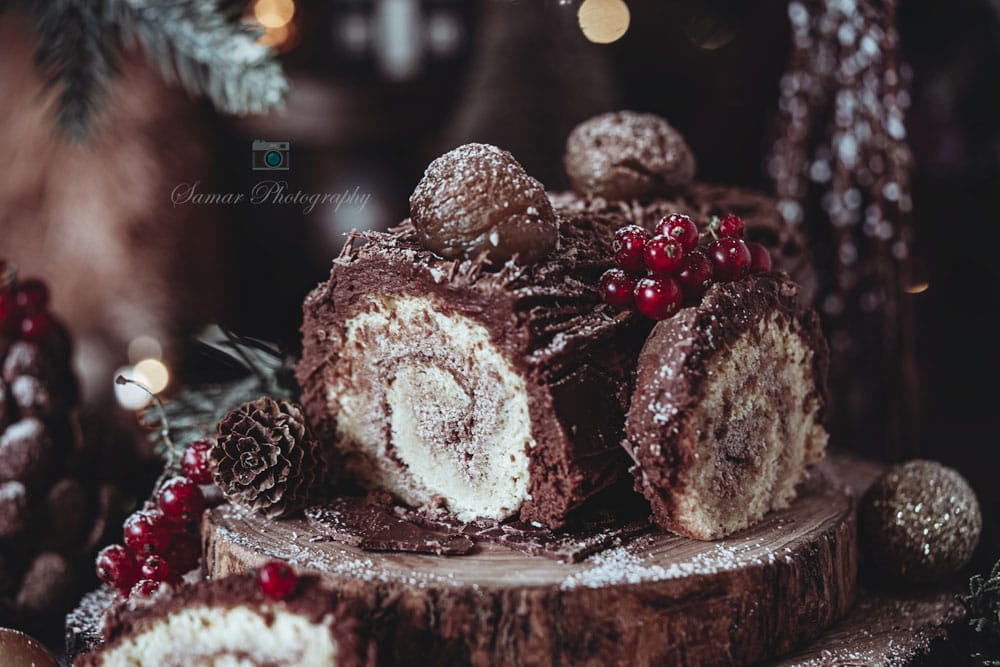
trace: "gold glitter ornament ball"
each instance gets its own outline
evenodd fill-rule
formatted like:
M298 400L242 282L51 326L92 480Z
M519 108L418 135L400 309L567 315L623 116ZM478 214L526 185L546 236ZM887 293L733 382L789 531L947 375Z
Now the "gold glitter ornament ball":
M878 571L906 583L927 584L942 580L958 572L968 563L980 538L982 520L978 501L971 485L956 471L933 461L915 460L889 469L868 491L862 500L859 516L862 546Z

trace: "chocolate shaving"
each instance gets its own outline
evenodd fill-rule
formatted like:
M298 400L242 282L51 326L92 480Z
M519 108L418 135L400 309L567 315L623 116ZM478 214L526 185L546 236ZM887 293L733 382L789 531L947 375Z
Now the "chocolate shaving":
M565 529L553 530L520 521L501 523L487 520L463 523L444 512L411 508L393 503L388 494L372 493L365 497L339 497L325 505L308 508L305 513L310 525L321 534L312 540L329 539L369 551L431 553L441 555L463 555L473 552L476 542L489 542L529 554L569 563L576 563L595 553L621 545L651 530L648 506L624 486L620 485L608 491L608 503L595 503L593 508L578 512Z
M554 531L536 527L520 521L499 525L476 534L477 538L493 542L515 550L568 563L577 563L594 554L612 547L620 546L638 536L649 532L651 526L645 517L618 525L600 520L583 522L574 529Z
M456 532L439 531L401 518L395 515L383 494L371 494L365 497L339 497L322 506L306 509L305 514L310 526L320 533L336 541L370 551L426 553L440 555L463 555L472 552L476 543L468 537Z

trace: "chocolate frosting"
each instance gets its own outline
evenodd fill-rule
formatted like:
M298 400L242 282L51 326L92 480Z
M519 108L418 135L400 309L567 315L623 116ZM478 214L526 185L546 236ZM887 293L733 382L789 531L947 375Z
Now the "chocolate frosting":
M564 525L568 512L624 474L627 460L619 446L635 360L651 323L633 313L615 313L602 303L598 285L601 274L612 265L613 231L622 224L619 216L587 213L560 217L560 247L544 260L526 267L508 262L497 271L488 271L484 260L444 260L422 247L409 221L388 233L354 233L333 265L330 278L307 297L304 306L304 353L296 371L307 413L321 440L335 446L336 416L328 411L325 390L337 371L338 352L332 341L341 340L346 320L371 307L369 296L398 294L435 297L439 308L474 319L488 330L493 344L504 353L527 382L533 438L537 444L530 452L531 497L521 508L521 518L554 527Z

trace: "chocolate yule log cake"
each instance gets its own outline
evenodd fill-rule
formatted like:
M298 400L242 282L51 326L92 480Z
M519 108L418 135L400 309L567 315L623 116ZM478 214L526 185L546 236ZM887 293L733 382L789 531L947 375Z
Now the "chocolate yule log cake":
M109 612L104 629L104 645L93 652L78 656L75 667L126 667L131 666L186 667L234 665L280 667L360 667L374 664L374 654L359 631L362 626L355 606L343 603L314 576L300 576L283 600L264 593L257 573L245 573L185 586L170 594L156 595L137 604L122 604Z
M717 539L755 523L768 511L788 506L809 465L822 458L828 436L821 423L826 402L827 349L816 313L800 304L797 285L779 274L771 273L713 285L700 303L656 324L639 357L636 388L628 415L627 444L635 463L636 486L650 502L657 525L669 531L700 539Z
M443 507L461 520L519 518L551 527L563 526L569 512L625 473L627 459L620 445L635 359L650 325L630 313L615 314L602 306L598 278L612 264L614 232L621 222L604 215L562 215L553 210L540 183L529 177L509 153L491 146L472 143L434 160L411 199L411 219L391 232L355 234L333 265L329 280L310 294L304 303L304 352L296 371L307 413L320 438L336 448L349 475L367 487L388 490L410 505Z

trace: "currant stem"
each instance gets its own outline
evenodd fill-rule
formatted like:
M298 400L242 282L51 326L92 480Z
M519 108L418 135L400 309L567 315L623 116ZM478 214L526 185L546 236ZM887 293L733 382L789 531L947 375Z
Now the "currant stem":
M170 431L168 419L164 410L162 402L158 395L139 382L119 375L114 379L117 385L133 385L139 388L150 396L154 404L160 420L160 435L166 446L167 460L162 471L154 483L150 497L144 504L144 509L153 509L156 505L155 498L167 480L173 476L178 454L175 446L170 436Z
M717 241L719 238L717 231L720 223L720 219L718 215L713 215L711 219L710 223L708 227L708 231L711 235L713 239Z

